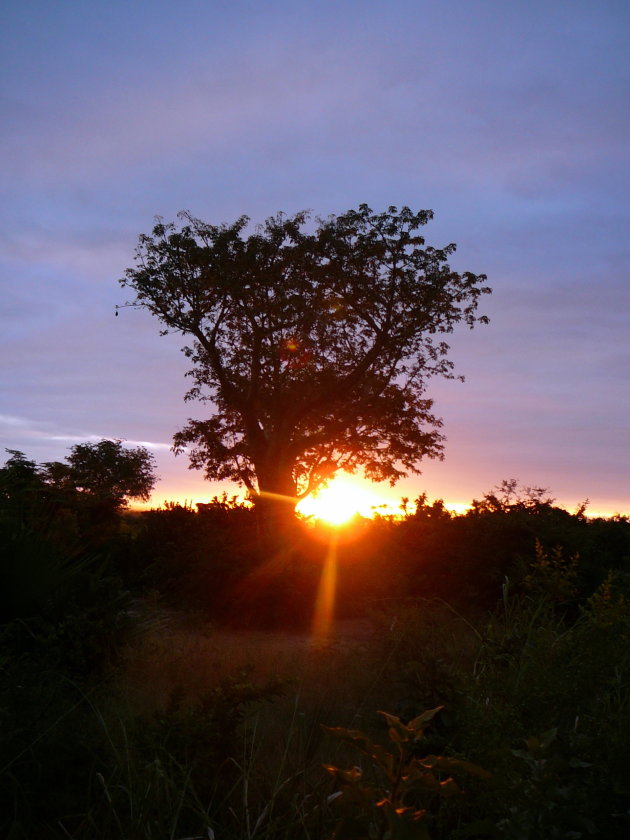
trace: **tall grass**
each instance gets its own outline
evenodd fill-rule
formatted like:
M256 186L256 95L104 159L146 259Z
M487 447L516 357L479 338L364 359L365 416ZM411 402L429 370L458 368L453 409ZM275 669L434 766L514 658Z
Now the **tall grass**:
M201 619L177 616L147 624L147 633L127 643L121 662L99 685L86 688L50 673L47 683L26 661L5 665L0 707L5 720L21 723L2 743L12 761L1 777L7 838L126 838L218 838L284 840L333 837L343 791L322 766L351 767L356 764L370 774L370 760L356 756L348 743L337 743L322 727L360 730L374 744L388 744L387 728L378 708L407 721L438 705L445 706L424 735L423 753L473 761L492 773L492 779L465 779L461 796L436 805L434 815L425 826L434 840L470 836L518 839L586 837L596 831L610 839L628 837L630 712L630 610L611 577L580 610L569 610L537 585L513 595L508 585L497 609L472 621L440 601L391 601L373 617L373 634L350 639L332 634L326 644L314 647L307 635L217 631Z

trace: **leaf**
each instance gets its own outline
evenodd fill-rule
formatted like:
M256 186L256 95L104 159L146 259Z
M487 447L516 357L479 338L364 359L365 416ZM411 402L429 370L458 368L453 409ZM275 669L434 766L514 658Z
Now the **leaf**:
M355 785L362 779L362 773L361 769L355 766L348 770L343 770L331 765L323 765L325 770L336 778L341 784L348 785Z
M439 706L431 710L426 711L409 722L407 726L408 730L415 733L415 739L417 740L423 736L426 726L445 706Z
M330 727L322 725L323 730L346 742L351 744L368 757L381 768L386 775L391 779L393 771L394 760L392 755L381 745L372 743L362 731L358 730L350 730L343 727Z
M371 759L384 773L390 782L393 780L395 774L394 770L395 764L393 755L388 752L383 748L379 748L371 757Z
M444 705L442 705L430 710L427 710L409 722L408 727L416 728L425 724L432 720L438 713L444 709Z
M461 794L461 790L455 781L452 777L451 777L440 783L440 794L445 797L449 797L456 796Z
M419 763L414 762L414 764L404 776L403 781L405 788L405 792L414 791L421 791L433 793L439 793L440 784L437 778L431 771L423 769Z
M450 773L458 771L462 771L479 778L488 779L492 777L491 773L478 765L468 761L452 757L430 755L418 760L421 765L427 769Z
M403 806L396 808L388 799L379 804L383 807L384 816L389 827L389 832L384 835L394 840L429 840L429 836L425 822L426 810Z
M390 727L388 730L388 735L391 741L398 744L406 742L409 739L403 736L402 736L400 732L394 727Z
M384 717L388 727L399 727L403 725L399 717L393 715L380 710L376 712Z
M390 714L383 711L377 713L383 716L388 727L388 734L392 742L399 744L407 742L410 740L410 736L413 735L413 731L403 724L399 717Z
M327 732L344 741L352 744L365 754L371 756L380 749L384 749L378 745L373 744L363 732L359 730L352 730L341 727L329 727L322 724L322 729Z

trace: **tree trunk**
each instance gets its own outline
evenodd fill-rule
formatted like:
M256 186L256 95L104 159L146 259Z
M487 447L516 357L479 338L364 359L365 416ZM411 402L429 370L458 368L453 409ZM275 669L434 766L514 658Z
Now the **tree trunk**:
M279 458L275 464L256 465L256 472L258 480L259 492L255 505L259 515L259 527L262 535L281 538L287 537L295 522L295 509L297 502L296 489L292 473L292 466L283 466Z
M296 521L295 510L297 498L262 489L255 503L255 508L258 516L260 532L266 536L276 536L280 537L288 535Z

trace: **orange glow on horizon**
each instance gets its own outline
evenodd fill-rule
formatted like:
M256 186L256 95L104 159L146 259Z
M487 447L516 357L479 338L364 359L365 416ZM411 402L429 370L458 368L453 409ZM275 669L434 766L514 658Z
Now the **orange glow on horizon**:
M304 517L322 521L334 527L346 524L356 515L370 519L377 515L402 517L402 496L380 494L372 488L379 486L367 480L343 474L334 479L327 487L299 502L296 507L297 513ZM138 511L160 508L173 504L196 509L197 503L206 504L210 503L214 495L221 496L220 492L211 496L195 497L191 494L165 493L155 494L146 502L130 499L129 509ZM446 508L456 514L465 513L470 507L470 503L456 502L444 502ZM250 504L241 493L227 492L228 500L235 496L238 503ZM416 508L412 499L407 506L410 514Z
M344 525L356 515L371 518L377 513L400 516L401 509L394 502L376 494L372 488L374 484L343 473L336 477L325 487L304 499L298 504L296 509L301 515L314 518L335 526Z
M307 518L319 519L337 528L349 521L356 513L365 518L372 518L376 515L402 517L402 495L410 497L407 509L410 514L415 510L415 500L421 492L421 488L406 489L377 484L359 476L342 473L316 495L309 496L297 505L297 512ZM201 492L196 488L191 488L178 481L170 490L160 488L147 502L131 499L128 509L134 511L148 510L164 507L166 503L178 504L196 509L197 502L208 504L214 496L220 497L225 489L228 499L235 496L238 502L247 502L241 490L234 486L217 486L205 492ZM609 518L617 515L626 516L630 515L630 505L601 503L587 507L586 518ZM462 502L460 494L456 491L450 497L446 492L442 498L445 508L457 515L466 513L471 507L471 500ZM578 502L557 498L553 504L573 514L579 506ZM429 493L428 504L432 503L439 495ZM481 492L474 498L482 498Z

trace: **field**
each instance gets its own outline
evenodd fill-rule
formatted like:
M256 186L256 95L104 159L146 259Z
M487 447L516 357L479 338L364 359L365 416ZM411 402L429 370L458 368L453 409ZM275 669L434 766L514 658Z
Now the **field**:
M0 701L0 811L3 837L15 838L173 838L278 838L507 838L626 838L630 830L630 609L627 604L630 525L625 517L594 521L544 502L520 501L498 508L488 500L473 513L459 516L421 502L405 520L356 521L352 537L327 539L300 525L289 550L259 543L250 511L221 503L201 513L176 506L102 524L86 549L72 547L58 524L13 528L5 515L3 540L14 563L4 567Z

